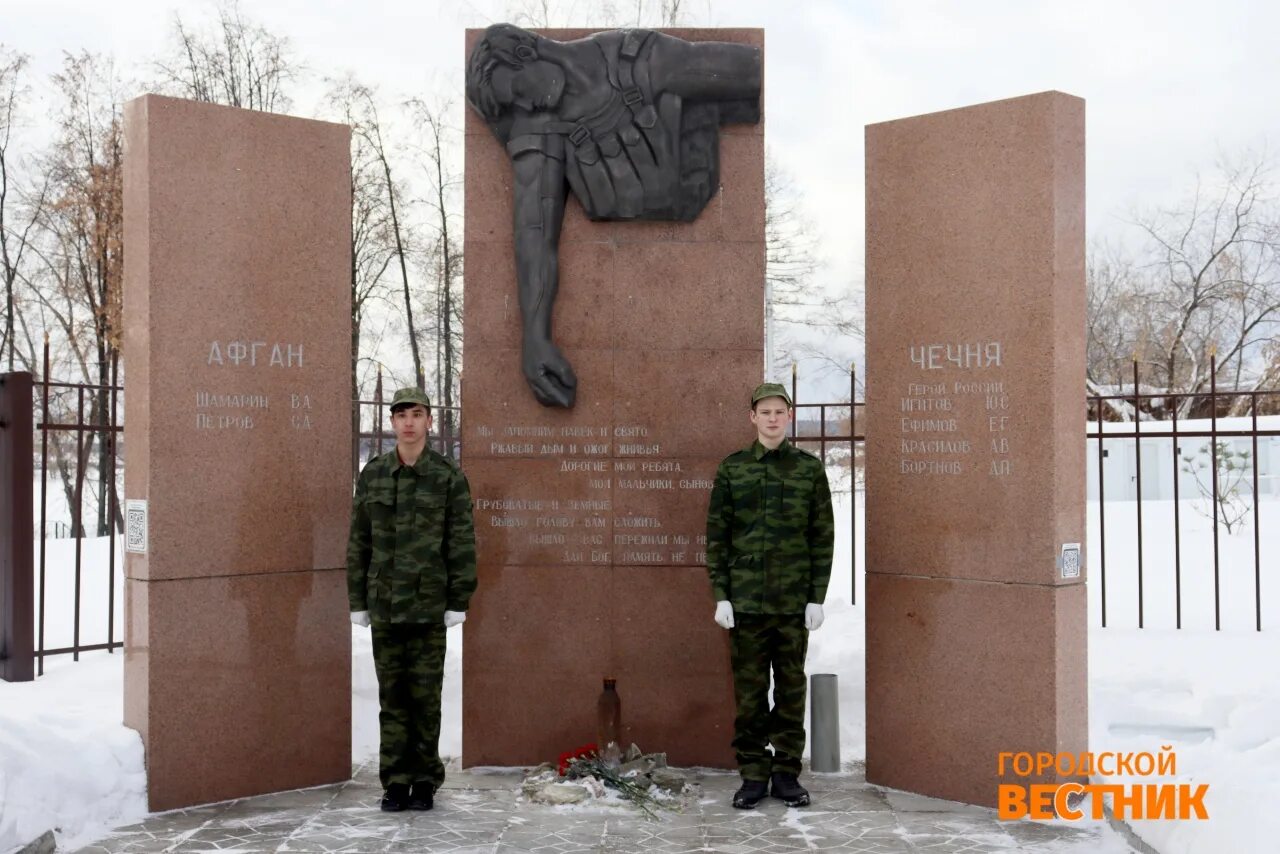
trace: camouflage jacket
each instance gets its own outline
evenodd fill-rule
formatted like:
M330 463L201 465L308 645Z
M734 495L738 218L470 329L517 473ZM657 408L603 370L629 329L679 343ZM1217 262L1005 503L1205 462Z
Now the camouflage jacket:
M715 600L730 600L736 612L758 614L803 614L806 604L824 602L832 564L834 527L831 499L824 466L817 457L785 441L772 452L758 442L725 458L717 470L708 510L707 531L707 564Z
M469 481L453 461L427 448L413 466L403 465L395 449L371 460L361 472L355 489L347 555L349 609L369 612L373 622L408 623L432 623L442 619L444 610L465 611L476 586L476 557Z

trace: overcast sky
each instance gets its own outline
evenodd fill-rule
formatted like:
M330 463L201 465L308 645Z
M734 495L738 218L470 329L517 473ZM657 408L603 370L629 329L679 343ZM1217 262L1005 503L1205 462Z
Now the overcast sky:
M685 25L763 27L766 31L766 143L804 194L807 212L819 234L827 287L838 290L861 281L863 238L863 129L866 124L1052 89L1086 99L1089 236L1122 239L1131 209L1174 202L1191 189L1197 171L1209 171L1220 154L1277 144L1280 122L1279 4L1230 0L1207 2L1058 0L1054 2L873 2L794 0L790 2L685 0ZM295 98L295 113L311 113L319 100L320 78L350 71L390 95L420 95L451 87L460 106L463 28L509 19L520 4L456 0L243 0L247 15L288 38L312 76ZM37 77L57 68L62 51L82 48L114 54L123 69L161 52L177 12L190 22L208 19L214 6L204 0L0 0L0 42L31 55ZM599 3L559 3L559 23L596 23Z

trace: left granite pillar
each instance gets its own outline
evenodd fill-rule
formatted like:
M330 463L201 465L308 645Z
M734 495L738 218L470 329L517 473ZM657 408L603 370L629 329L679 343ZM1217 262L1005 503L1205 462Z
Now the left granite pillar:
M342 780L350 776L350 640L343 566L351 490L350 345L350 163L348 126L148 95L125 106L124 273L126 604L124 719L145 741L149 808L161 810Z

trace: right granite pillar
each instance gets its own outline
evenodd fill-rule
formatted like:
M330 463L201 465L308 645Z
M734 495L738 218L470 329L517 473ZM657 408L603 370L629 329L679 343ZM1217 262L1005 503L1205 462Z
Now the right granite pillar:
M1029 779L999 768L999 753L1081 753L1087 750L1086 598L1084 585L1085 457L1084 101L1060 92L1049 92L867 126L866 135L867 486L866 611L867 780L871 783L974 804L996 806L998 783L1066 782L1052 772Z

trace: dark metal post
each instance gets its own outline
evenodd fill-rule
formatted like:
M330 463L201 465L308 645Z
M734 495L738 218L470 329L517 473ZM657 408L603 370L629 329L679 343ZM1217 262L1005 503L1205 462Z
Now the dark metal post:
M856 469L857 465L856 454L857 445L856 424L856 363L851 363L850 374L850 478L851 487L850 506L851 540L851 605L857 605L856 590L857 586L856 575L857 568L856 551L857 530L856 519Z
M1175 588L1176 628L1181 630L1181 591L1180 568L1180 494L1179 481L1180 470L1178 465L1179 461L1179 444L1177 424L1178 400L1175 396L1172 414L1172 439L1174 468L1173 483L1174 491L1175 551Z
M797 393L797 363L793 362L792 365L791 399L793 407L793 417L791 427L792 441L797 437L797 426L795 416L796 412L795 408Z
M823 462L825 467L826 461L826 439L825 432L826 410L827 404L819 404L820 416L820 432L819 436L820 446L820 458Z
M33 520L32 516L33 446L32 375L28 372L0 374L0 522L10 533L0 545L0 678L11 682L34 680L33 615Z
M375 387L375 421L373 431L376 437L376 455L382 455L382 407L383 395L382 372L381 365L379 365Z
M77 400L78 398L76 425L77 430L76 455L76 485L74 493L75 506L72 513L75 541L75 572L73 628L73 660L78 662L80 650L80 623L82 568L82 516L84 471L85 465L84 432L84 386L77 388Z
M1219 500L1218 460L1217 447L1216 355L1211 353L1211 436L1212 499L1213 519L1214 568L1214 596L1215 630L1221 630L1220 613L1219 558L1218 506Z
M1256 631L1261 631L1260 576L1260 527L1259 507L1260 501L1258 475L1258 455L1257 392L1253 391L1251 395L1252 435L1252 457L1251 461L1252 475L1252 500L1254 512L1255 580L1255 615Z
M110 655L114 653L114 587L116 554L115 547L117 502L116 479L119 435L115 429L118 425L116 404L117 400L116 390L118 378L119 351L113 351L111 373L111 387L107 392L109 403L110 430L103 433L103 441L108 442L109 489L108 498L108 547L109 555L107 596L108 604L107 650Z
M360 471L360 455L359 451L361 443L362 421L362 414L361 397L358 385L357 385L352 403L353 410L352 420L351 477L353 484Z
M44 334L43 352L42 385L41 448L40 526L39 533L40 550L39 555L39 600L37 646L37 665L38 675L43 675L43 664L45 641L46 540L48 445L50 348L48 333Z
M1138 609L1138 626L1141 630L1144 626L1144 595L1142 506L1143 502L1141 470L1140 431L1140 406L1141 398L1140 394L1138 362L1136 356L1133 361L1134 407L1135 470L1136 476L1137 538Z
M1103 407L1104 403L1103 397L1099 395L1097 412L1098 430L1098 469L1099 479L1098 502L1099 524L1100 572L1101 610L1101 627L1105 628L1107 624L1106 571L1105 534L1105 504L1104 495L1105 479L1104 466L1106 452L1104 446Z

